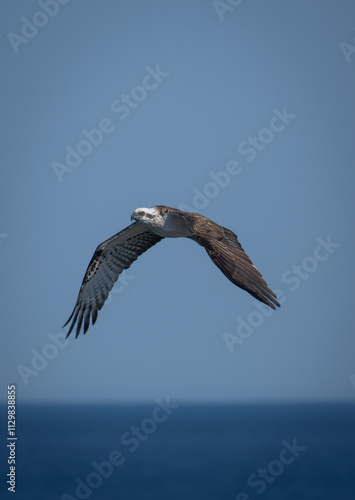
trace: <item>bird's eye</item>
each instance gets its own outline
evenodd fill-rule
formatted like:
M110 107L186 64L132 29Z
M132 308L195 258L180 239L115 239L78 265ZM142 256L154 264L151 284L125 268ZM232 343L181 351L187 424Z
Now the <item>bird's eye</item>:
M143 211L139 211L138 214L140 216L144 216L145 214L145 212Z

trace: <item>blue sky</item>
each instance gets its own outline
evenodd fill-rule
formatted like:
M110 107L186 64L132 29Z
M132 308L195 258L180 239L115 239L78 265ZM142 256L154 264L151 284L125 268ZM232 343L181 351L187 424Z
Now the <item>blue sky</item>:
M2 341L0 370L3 386L16 383L21 401L150 401L163 396L189 401L355 400L354 281L353 259L355 74L354 3L348 2L253 2L245 0L235 6L209 1L70 1L61 5L21 0L7 5L0 21L2 40L2 144L0 244L1 267ZM64 342L61 327L73 309L84 272L97 245L129 224L134 208L158 204L194 209L233 231L269 284L282 298L282 308L274 312L258 308L253 298L230 283L197 244L184 239L164 240L135 262L115 288L96 323L85 336Z

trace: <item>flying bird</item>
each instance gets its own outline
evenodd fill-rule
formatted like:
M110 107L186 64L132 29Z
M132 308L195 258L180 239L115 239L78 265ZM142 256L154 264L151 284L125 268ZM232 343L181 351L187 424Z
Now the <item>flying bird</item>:
M67 338L76 324L76 337L78 337L83 323L83 333L88 332L90 317L93 325L96 321L98 312L103 306L113 285L123 270L128 269L139 256L164 238L186 237L203 246L213 262L231 282L249 293L255 298L273 308L280 305L274 292L269 287L240 244L235 233L228 229L197 213L187 212L174 208L160 205L149 208L136 208L131 217L135 222L102 243L97 247L86 271L73 312L64 326L71 322Z

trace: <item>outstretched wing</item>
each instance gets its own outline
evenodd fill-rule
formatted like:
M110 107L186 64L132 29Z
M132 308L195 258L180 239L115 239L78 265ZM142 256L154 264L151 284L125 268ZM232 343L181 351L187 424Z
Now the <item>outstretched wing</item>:
M261 274L253 264L251 260L244 251L239 242L236 235L228 229L224 228L224 239L215 241L210 239L205 246L207 253L215 264L231 282L250 293L252 296L276 310L275 305L280 306L275 294L268 286Z
M72 320L67 337L68 337L77 322L76 333L76 337L78 336L83 322L84 322L83 332L85 334L89 326L91 316L92 324L96 322L98 312L102 307L108 296L109 292L123 270L128 269L133 262L143 253L163 238L151 232L140 224L134 223L99 245L96 250L90 262L83 280L74 309L64 327Z
M188 226L194 233L193 239L203 246L214 263L230 281L250 294L260 301L275 309L275 305L281 307L274 292L270 289L260 273L253 264L251 260L244 251L237 238L236 234L230 230L219 225L207 218L199 214L194 214L187 212L179 212L175 210L174 214L184 216Z

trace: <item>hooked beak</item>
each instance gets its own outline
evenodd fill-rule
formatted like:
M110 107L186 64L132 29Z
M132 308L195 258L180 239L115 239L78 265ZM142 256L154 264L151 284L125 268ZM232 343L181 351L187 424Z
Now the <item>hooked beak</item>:
M136 215L133 213L131 216L131 221L136 220Z

